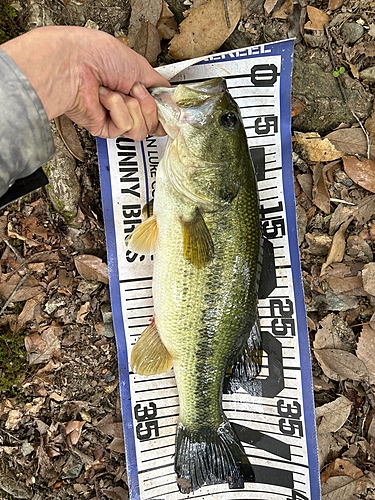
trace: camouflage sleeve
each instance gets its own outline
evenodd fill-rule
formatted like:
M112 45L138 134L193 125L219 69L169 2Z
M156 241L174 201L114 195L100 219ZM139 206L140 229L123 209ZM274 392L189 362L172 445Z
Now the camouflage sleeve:
M54 144L48 118L41 101L29 81L11 58L4 51L0 50L0 197L4 194L16 179L30 175L41 165L51 159L54 153Z

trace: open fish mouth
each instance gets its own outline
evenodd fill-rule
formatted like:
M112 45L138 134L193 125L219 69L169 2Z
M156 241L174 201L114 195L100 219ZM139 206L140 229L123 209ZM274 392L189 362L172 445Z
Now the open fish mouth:
M223 93L227 91L227 85L223 78L220 77L209 80L187 85L181 84L174 88L169 88L161 87L150 89L150 93L155 100L158 108L159 118L168 135L173 139L176 138L183 123L188 123L195 127L201 127L205 125L207 117L215 107L217 101Z

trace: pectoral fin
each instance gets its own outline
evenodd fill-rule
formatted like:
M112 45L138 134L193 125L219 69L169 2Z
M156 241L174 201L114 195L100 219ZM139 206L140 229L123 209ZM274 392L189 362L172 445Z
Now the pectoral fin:
M197 207L192 218L187 220L181 219L181 222L183 234L183 242L184 256L186 260L199 269L206 267L212 261L214 254L214 247L211 235L201 214Z
M158 230L156 216L153 215L147 219L140 224L127 239L127 243L130 249L134 252L144 255L149 255L154 254L157 249L157 242Z
M162 342L154 321L142 332L140 337L134 346L131 355L131 368L133 372L142 375L153 375L163 373L171 369L173 364L173 361L171 356Z

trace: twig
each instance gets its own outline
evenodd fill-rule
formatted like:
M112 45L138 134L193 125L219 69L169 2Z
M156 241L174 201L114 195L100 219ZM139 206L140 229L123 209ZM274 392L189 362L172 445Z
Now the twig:
M28 275L29 274L25 274L21 279L15 288L6 302L0 312L0 316L2 315L8 306L11 301L26 279Z
M223 0L224 4L225 17L227 26L229 29L231 26L231 25L229 17L227 2L227 0Z
M367 158L370 159L370 141L369 136L367 132L363 126L360 120L349 104L346 93L341 80L338 76L337 78L338 86L339 86L340 92L344 101L353 116L359 124L366 137L367 149ZM331 35L328 29L328 25L326 23L324 26L324 30L327 37L328 43L328 48L331 64L334 71L336 68L336 64L331 44Z

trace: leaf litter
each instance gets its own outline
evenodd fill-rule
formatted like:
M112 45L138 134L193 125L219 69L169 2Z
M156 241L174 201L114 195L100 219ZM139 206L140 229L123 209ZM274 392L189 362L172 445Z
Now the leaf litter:
M82 187L82 212L74 228L58 214L53 213L43 192L9 206L0 215L0 301L4 309L0 327L7 355L22 362L6 386L3 375L10 379L11 366L0 365L3 398L0 403L2 454L0 488L16 498L29 498L32 491L41 498L51 495L57 498L128 498L123 432L118 389L117 358L109 307L108 276L94 141L82 128L69 126L61 135L81 163L76 170ZM375 272L373 258L375 246L375 197L373 189L372 169L375 159L374 112L361 118L369 141L359 125L344 124L321 135L314 130L293 136L299 243L311 345L323 499L374 498L375 436L374 358ZM292 36L296 36L296 52L309 46L311 59L323 61L329 67L325 24L329 23L337 64L338 86L350 71L360 85L373 89L373 84L363 82L363 71L372 65L371 58L375 53L375 17L371 5L353 6L343 0L329 0L328 7L320 2L309 1L306 10L300 2L265 0L257 11L255 3L227 0L229 27L225 14L224 1L202 0L178 2L134 0L130 11L122 0L115 0L106 8L108 1L66 2L64 11L70 14L60 24L88 22L109 32L141 53L154 65L210 53ZM345 41L340 30L347 21L364 25L364 35L351 45ZM292 115L303 117L310 107L305 99L293 96ZM55 11L56 19L63 14L56 1ZM210 15L213 7L225 15ZM11 477L1 475L4 470L11 471Z

